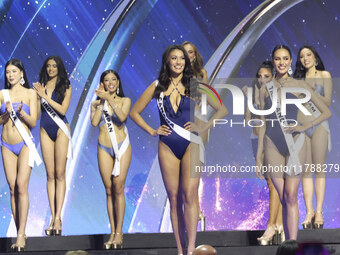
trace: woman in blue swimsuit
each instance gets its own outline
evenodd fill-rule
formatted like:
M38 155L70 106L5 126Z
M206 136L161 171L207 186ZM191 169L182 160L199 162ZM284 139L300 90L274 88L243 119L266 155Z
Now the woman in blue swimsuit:
M203 59L197 48L192 42L186 41L182 43L183 48L185 49L188 55L191 65L193 72L193 78L195 78L203 82L208 83L207 71L204 69L203 64ZM206 117L201 114L199 105L196 106L195 115L195 122L199 124L197 125L205 124L201 122L207 122L207 121ZM198 219L201 223L201 231L205 231L205 227L206 223L205 221L205 217L200 207L199 198L200 194L199 194L197 203L198 205L199 213L199 217ZM206 144L208 137L209 130L208 130L200 135L202 138L203 143ZM201 188L198 190L203 191L203 181L201 180L200 184Z
M40 132L41 149L47 175L47 188L49 203L51 211L51 218L49 226L45 231L45 235L61 235L62 229L61 213L65 196L66 188L65 174L67 154L69 147L69 139L48 113L45 107L38 103L38 117L41 111ZM45 100L58 116L66 125L69 131L69 126L65 115L69 107L72 91L63 62L59 56L50 56L44 63L39 74L39 83L34 84L35 91L41 100L41 104Z
M265 177L269 191L269 217L266 230L261 237L257 238L259 245L265 245L276 244L272 241L276 238L276 233L282 234L283 230L282 219L282 206L276 190L269 175L265 174L263 178L260 171L256 173L259 178L262 179ZM273 79L274 75L274 67L271 61L264 61L259 67L256 73L256 79L253 83L252 90L253 88L253 96L252 101L255 109L260 109L260 90L265 84ZM254 127L251 136L251 140L254 157L256 159L258 143L258 139L260 128L258 127ZM260 117L251 113L247 106L245 114L245 120L248 124L250 120L254 119L252 125L259 125ZM247 97L248 88L247 85L242 88L242 89Z
M317 93L322 101L329 107L331 106L332 86L332 79L330 73L325 70L322 60L313 46L303 46L299 51L295 69L294 78L300 79L304 79L309 86ZM316 211L314 211L313 204L313 198L314 188L311 167L307 169L307 170L302 181L306 208L307 211L305 220L302 224L303 228L323 228L324 221L323 218L323 205L325 193L326 180L324 171L315 171L315 184L316 206ZM330 149L330 132L328 122L326 121L321 124L315 125L311 128L305 131L307 144L307 164L314 165L315 167L322 166L326 161L327 148ZM310 116L306 116L301 123L303 123L316 120L316 116L312 115Z
M105 249L115 249L122 248L123 238L122 231L125 209L125 197L124 193L125 181L131 160L132 152L125 123L130 111L131 103L130 98L124 96L121 80L117 72L110 70L106 70L101 74L100 81L100 85L99 89L95 91L99 99L91 103L91 122L93 126L99 126L98 149L98 164L101 176L106 190L107 202L107 208L111 230L111 234L109 240L104 243ZM118 152L118 159L115 151L113 143L116 143ZM104 115L111 120L108 122L104 119ZM119 172L113 171L115 166ZM115 134L109 133L110 129ZM117 163L119 159L119 170ZM111 124L113 128L110 128Z
M1 111L0 122L3 126L1 141L1 149L4 168L7 181L9 185L11 198L11 204L12 212L17 231L17 239L12 248L18 251L25 251L26 241L25 231L29 206L28 186L31 172L31 168L29 165L29 155L30 151L10 116L13 108L15 115L19 118L23 126L24 132L30 133L30 129L36 125L37 117L37 97L34 91L30 87L26 75L24 67L21 61L16 59L12 59L5 64L5 89L0 92ZM5 102L4 95L5 90L8 91L9 97L12 104L8 101Z
M191 155L198 155L198 145L190 140L190 141L180 136L187 131L201 133L209 129L213 124L213 119L222 118L228 113L224 106L218 106L217 111L211 119L203 126L199 128L196 124L190 122L190 113L192 117L195 109L195 101L188 96L195 94L195 88L190 90L190 80L193 74L188 56L184 48L179 45L172 45L167 48L162 57L162 64L158 79L149 86L135 104L131 110L130 117L142 128L148 133L153 136L159 136L159 145L158 154L160 166L164 184L166 189L170 204L170 213L172 226L179 254L183 254L185 247L185 226L188 234L188 239L187 254L193 254L195 247L198 212L197 202L199 178L193 178L190 171L196 161ZM140 115L153 98L156 98L159 108L161 125L156 130L149 126ZM173 123L177 125L181 131L178 133L170 128L169 123Z
M330 117L331 113L327 107L312 90L309 90L311 94L311 101L321 110L321 115L313 121L299 125L301 117L304 113L294 105L287 103L286 120L292 126L282 128L280 121L269 121L261 128L259 136L259 143L257 155L257 165L260 165L263 146L264 143L264 156L266 164L276 169L269 172L270 176L279 196L282 206L284 231L286 240L296 240L297 238L299 217L297 199L298 188L301 180L301 175L302 167L306 161L306 143L304 137L304 131L313 126L322 122ZM309 89L290 77L292 59L290 49L284 45L280 45L275 47L272 53L272 60L276 71L276 75L273 83L268 83L260 89L260 95L261 109L270 109L272 105L272 101L269 92L271 84L278 92L278 98L281 99L281 89L287 87L302 87ZM303 94L295 92L286 94L286 99L296 99L303 96ZM281 170L285 167L289 167L288 162L289 157L294 160L293 164L299 165L296 169L290 168L285 172ZM290 155L289 150L290 146L287 145L286 139L289 143L290 137L293 141L296 154ZM278 120L276 113L265 116L267 120ZM278 114L282 120L281 113ZM281 110L277 107L276 111ZM285 138L284 131L287 135Z

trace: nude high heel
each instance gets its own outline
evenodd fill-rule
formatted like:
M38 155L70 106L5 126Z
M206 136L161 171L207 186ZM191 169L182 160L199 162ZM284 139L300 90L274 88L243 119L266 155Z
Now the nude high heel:
M262 235L261 237L257 238L258 242L259 245L264 246L270 245L277 244L278 240L277 239L277 235L278 237L276 226L268 226L267 229L272 229L274 232L274 234L269 236Z
M56 217L55 220L56 222L57 220L60 221L60 228L58 229L57 230L54 226L54 235L59 236L61 236L62 232L62 222L60 218Z
M15 251L20 252L21 252L25 251L26 247L26 243L27 237L25 234L18 234L18 237L24 237L25 242L23 246L20 246L15 244Z
M205 220L206 218L201 211L200 211L198 219L199 222L200 220L201 227L201 231L205 231L205 225L206 221Z
M303 227L303 229L310 229L313 225L314 227L315 215L314 211L308 211L306 215L306 217L305 221L301 224Z
M317 220L315 220L313 226L314 229L323 229L324 222L323 217L323 212L321 211L316 211L315 215L321 215L322 219L320 220L315 221Z
M108 241L104 243L104 248L107 250L114 248L112 247L113 243L113 239L114 239L115 234L114 232L110 234L110 236L109 240L112 239L112 241Z
M113 241L113 245L112 243L113 249L123 249L123 234L121 233L116 233L116 235L121 235L122 237L121 241L119 242L121 243L117 243Z
M45 233L47 236L51 236L54 235L54 230L53 225L54 227L54 220L53 222L51 218L51 220L49 226L46 230L45 228Z
M285 235L283 225L281 225L277 227L278 243L276 244L280 244L284 242L285 240Z

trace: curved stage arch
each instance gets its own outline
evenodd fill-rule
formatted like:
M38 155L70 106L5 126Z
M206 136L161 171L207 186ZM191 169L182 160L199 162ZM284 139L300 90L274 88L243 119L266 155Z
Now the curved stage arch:
M231 77L253 77L258 63L267 58L273 46L283 42L292 47L294 56L299 46L311 40L328 62L329 70L337 78L340 63L336 44L328 34L314 23L317 16L321 25L328 24L330 29L336 30L340 27L335 18L340 12L340 7L332 0L325 0L326 4L309 0L265 1L255 0L253 6L237 0L207 1L203 0L189 1L175 0L175 5L166 0L139 1L135 0L111 1L70 1L62 0L57 4L49 0L33 2L23 7L14 0L5 12L14 20L23 17L16 27L6 19L0 26L0 32L4 37L4 48L0 50L1 85L4 64L13 52L13 56L23 59L30 79L36 80L43 60L49 55L57 54L63 58L70 74L73 90L72 103L67 114L72 128L75 158L67 164L67 196L63 213L63 233L71 235L86 233L93 234L109 232L105 201L105 193L98 170L96 155L97 130L89 124L89 108L102 71L109 68L119 71L126 94L135 102L147 86L156 79L163 51L169 44L180 43L186 40L193 41L198 47L207 63L205 67L212 78L212 84ZM167 211L166 196L159 170L157 155L157 139L149 137L130 120L127 124L133 149L133 158L126 184L127 205L123 232L149 232L170 231L170 226ZM247 180L203 178L200 192L203 211L208 218L207 230L238 229L264 229L268 213L267 191L265 183L254 179ZM27 232L28 236L41 235L49 220L49 212L45 184L45 170L43 165L31 171L30 196L31 205ZM234 144L224 156L234 163L244 162L248 164L253 163L248 136L250 130L236 131L228 130L227 136L220 129L213 132L211 144L215 145L217 137L224 136L227 143ZM0 211L0 236L10 236L15 235L9 204L8 188L2 170L0 176L0 205L5 210ZM333 220L326 222L326 227L339 227L340 218L336 212L339 203L333 197L326 197L325 216ZM157 107L150 103L143 116L155 127L159 125ZM307 38L299 37L301 29L299 14L307 8L310 14L304 16ZM337 105L333 104L332 129L340 128ZM215 152L217 158L221 156L220 147L208 147L208 153ZM334 179L328 186L334 194L340 194ZM328 162L339 162L338 154L331 152L328 158ZM303 197L299 195L301 218L304 217ZM228 95L224 95L224 103L232 110ZM60 19L50 15L57 11L63 14ZM33 130L34 137L39 137L39 127ZM335 142L333 151L340 147L339 143ZM334 86L335 95L340 93L338 87Z

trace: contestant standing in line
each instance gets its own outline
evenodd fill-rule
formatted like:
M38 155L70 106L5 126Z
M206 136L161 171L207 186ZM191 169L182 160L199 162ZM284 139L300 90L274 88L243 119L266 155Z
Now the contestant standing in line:
M49 236L62 234L62 223L61 216L66 189L65 173L68 150L72 149L69 143L70 142L69 125L66 116L65 116L70 104L72 89L63 62L59 56L50 56L44 63L39 74L39 83L34 83L34 88L41 101L38 105L38 118L41 113L40 130L40 135L41 149L47 175L47 190L51 214L51 220L47 229L45 229L45 234ZM59 126L55 121L56 117L52 118L47 110L52 108L56 115L60 120L61 124Z
M107 208L111 230L111 234L109 240L104 245L106 249L117 249L123 247L123 234L122 230L125 210L125 197L124 193L125 181L131 160L132 152L125 123L130 111L131 103L130 98L124 96L121 80L117 72L110 70L106 70L101 74L99 89L95 91L99 99L91 103L91 122L94 127L99 125L98 150L98 163L101 176L106 190L107 202ZM113 133L110 134L108 126L113 125ZM110 122L106 122L105 117L110 119Z
M266 179L269 191L269 217L266 230L261 237L257 238L259 245L270 245L274 243L277 232L281 238L281 242L284 235L283 231L282 214L282 206L276 190L274 186L270 177L268 174L265 174L265 179ZM273 79L274 73L274 67L271 61L264 61L257 70L256 75L256 79L252 86L253 94L253 98L252 100L254 108L260 109L260 90L265 84ZM255 159L256 159L258 143L258 139L260 128L254 126L251 137L252 147ZM260 125L260 117L251 113L248 107L246 108L245 119L247 124L251 119L253 126ZM247 88L246 86L242 89L247 97ZM257 172L257 176L261 179L263 179L263 176ZM263 154L261 156L263 159Z
M178 254L183 254L185 249L185 227L188 234L188 239L187 254L193 254L195 247L197 226L198 210L197 206L199 178L191 175L195 174L191 170L197 161L194 156L199 154L199 147L197 143L188 140L182 137L183 133L190 132L190 140L198 137L202 146L201 138L196 134L204 132L212 126L214 118L219 119L224 117L228 112L224 106L218 106L217 111L211 119L204 126L199 128L195 123L190 123L190 114L195 110L195 102L189 95L197 95L197 87L190 88L190 80L193 75L189 58L184 48L179 45L172 45L167 48L162 57L162 64L158 79L147 88L131 110L130 117L142 128L148 133L153 136L160 136L158 154L163 181L165 186L170 203L170 213L172 226L178 250ZM140 115L154 97L157 101L160 112L160 117L161 125L156 130L149 126ZM167 123L173 123L177 125L181 131L178 133L171 129ZM184 215L183 212L183 203L184 205Z
M322 60L313 46L303 46L299 51L295 69L294 78L300 79L304 79L311 88L311 89L315 91L323 102L329 107L331 106L332 86L332 79L330 73L325 70ZM312 173L311 171L312 167L309 167L304 175L302 180L305 203L307 211L305 220L302 224L304 229L313 227L318 229L323 227L324 222L322 210L324 201L326 181L325 174L323 171L315 171L315 183L316 205L316 212L313 208L313 197L314 189ZM330 151L330 132L328 122L326 121L321 124L317 125L305 131L307 138L307 164L311 165L312 163L315 167L322 166L326 161L327 147ZM306 117L302 123L316 120L316 115L306 116Z
M309 89L312 102L321 110L321 115L316 119L303 125L298 124L294 127L287 127L283 130L279 121L271 122L260 129L258 152L257 153L257 165L260 165L263 146L264 142L264 156L266 164L276 167L283 167L287 165L289 156L294 158L293 164L298 166L296 169L290 168L288 172L270 172L270 176L275 187L278 192L280 200L282 204L284 232L287 240L297 240L299 216L297 200L297 194L302 175L302 167L306 161L307 149L303 131L322 122L330 117L331 113L327 107L323 102L313 91ZM308 89L306 85L300 84L292 78L290 78L292 58L290 49L284 45L277 45L272 52L272 59L276 72L276 76L273 83L268 83L260 89L260 95L261 109L271 109L272 101L270 96L268 90L277 90L279 100L281 97L281 88L302 86L306 89ZM294 105L288 104L285 118L291 120L295 120L299 123L304 114ZM295 139L294 140L296 154L290 156L289 153L290 144L287 145L286 139ZM303 94L295 92L293 93L287 93L286 98L291 99L296 99L303 96ZM275 112L265 117L268 119L278 119ZM291 121L287 121L291 126L295 123ZM277 107L276 111L282 110ZM284 131L287 135L285 139Z
M186 41L182 43L183 48L185 49L188 55L191 65L193 72L193 78L195 78L203 82L208 83L207 74L206 70L203 67L203 61L202 57L197 48L192 42ZM199 106L197 104L195 111L195 118L196 116L195 122L200 124L197 125L202 125L207 122L207 120L206 116L202 116L200 110ZM205 232L205 217L200 208L199 199L199 195L198 198L198 202L197 200L198 205L199 215L198 219L201 223L201 230ZM200 134L202 138L204 144L207 144L206 143L208 136L209 131L208 130Z
M30 129L36 125L37 117L37 97L35 92L30 88L24 67L21 61L17 59L12 59L5 64L5 90L1 90L0 94L1 110L0 122L3 126L1 141L1 147L2 157L6 178L9 185L11 198L11 208L17 231L17 242L10 247L20 252L25 250L26 244L26 238L25 231L29 206L28 186L31 172L30 159L33 153L29 144L23 140L21 134L26 133L28 136L30 133ZM10 113L14 116L18 117L23 127L23 130L18 129L11 118ZM5 92L8 92L9 96L6 100Z

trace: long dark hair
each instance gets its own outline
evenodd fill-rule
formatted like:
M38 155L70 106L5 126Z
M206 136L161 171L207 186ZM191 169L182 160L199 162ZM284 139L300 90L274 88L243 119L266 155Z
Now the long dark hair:
M255 101L255 86L258 89L262 88L261 87L260 83L258 81L258 74L260 70L260 69L264 68L270 70L270 71L273 77L274 75L274 66L272 62L273 61L263 61L261 65L258 68L256 72L256 78L253 83L253 96L252 94L253 100L253 104Z
M300 54L303 49L307 49L311 50L314 55L317 65L315 66L316 70L322 71L326 70L325 69L324 65L318 53L314 47L312 46L305 45L299 49L297 57L295 72L293 77L298 79L302 79L306 78L306 71L307 71L302 64L300 58Z
M195 77L196 76L198 78L203 78L203 72L202 74L203 64L203 59L197 48L192 42L186 41L182 43L182 45L183 47L188 44L191 45L195 52L195 59L192 64L192 69Z
M286 241L279 245L278 249L277 250L276 255L295 255L297 252L299 248L299 246L296 240L286 240Z
M11 59L6 63L4 71L5 73L5 81L4 88L6 89L10 89L11 87L11 86L6 76L6 68L10 65L16 66L19 70L23 72L23 77L25 82L22 86L29 89L30 87L25 70L23 63L18 59Z
M157 99L160 95L160 93L167 90L169 86L171 81L170 78L170 69L167 61L170 54L173 50L179 50L183 52L185 60L185 66L183 72L183 76L181 80L182 83L185 88L185 94L186 96L190 96L190 80L193 76L193 72L192 70L190 61L188 56L184 48L180 45L170 45L165 51L162 56L162 64L160 72L158 78L159 84L156 88L153 97Z
M276 45L273 50L271 55L273 60L274 56L274 55L276 51L280 49L284 49L288 51L291 59L292 59L292 56L290 48L287 46L282 44L280 45Z
M118 89L119 87L119 93L117 95L120 97L124 97L124 96L121 80L119 74L115 71L111 69L107 70L106 70L101 74L100 78L100 82L103 83L104 83L104 79L107 74L112 73L116 76L119 82ZM97 97L97 101L99 98L100 97ZM104 88L105 90L105 85Z
M47 72L47 63L49 60L53 60L56 62L57 66L58 72L55 90L57 98L58 103L62 103L64 99L65 95L65 91L69 88L70 84L65 67L62 60L59 56L49 56L45 61L40 71L39 76L39 82L45 86L49 80L49 76Z

